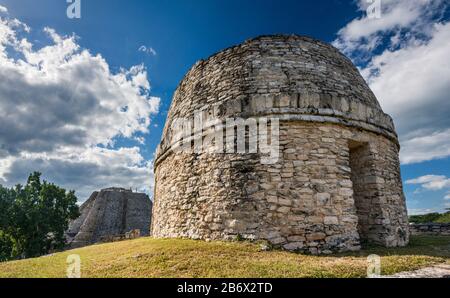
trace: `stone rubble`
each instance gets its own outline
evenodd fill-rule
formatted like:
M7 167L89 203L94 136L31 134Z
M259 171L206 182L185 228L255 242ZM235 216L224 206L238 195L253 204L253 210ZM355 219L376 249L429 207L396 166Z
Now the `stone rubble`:
M425 224L411 224L409 227L411 235L440 235L449 236L450 234L450 223L429 223Z

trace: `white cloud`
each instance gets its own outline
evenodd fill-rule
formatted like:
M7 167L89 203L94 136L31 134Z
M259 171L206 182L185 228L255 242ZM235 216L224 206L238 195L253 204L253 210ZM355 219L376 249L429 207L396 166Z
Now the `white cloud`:
M450 23L442 20L442 14L449 2L439 0L382 0L382 14L380 19L371 19L366 16L356 19L340 30L334 44L355 61L361 63L360 70L379 100L383 110L394 118L402 147L400 157L403 164L415 163L450 156L450 102L447 97L450 92L450 61L447 56L450 51ZM364 1L359 1L359 9L364 10L368 4ZM379 54L374 54L376 49Z
M37 50L26 37L29 27L18 20L6 17L0 19L0 110L2 114L0 118L0 183L10 185L24 182L29 172L36 170L43 172L46 178L78 192L80 199L85 199L93 190L110 186L122 186L151 191L152 183L152 163L144 159L138 146L143 140L142 136L149 133L150 117L159 111L160 98L150 96L150 84L147 78L147 70L142 64L113 73L107 61L99 54L95 55L79 46L76 36L61 36L54 29L48 28L43 29L53 42ZM118 148L113 145L118 137L136 143L129 148Z
M84 149L76 152L66 152L55 154L25 154L19 157L10 157L11 162L5 177L9 181L15 181L24 183L28 173L37 170L44 173L44 178L49 180L68 189L75 189L79 199L83 200L88 198L92 191L113 186L136 189L151 194L153 186L153 168L152 161L147 161L143 159L139 148L135 147L129 148L110 149L95 147Z
M429 110L440 111L436 108L448 107L446 95L450 94L450 62L447 58L450 51L450 22L444 25L439 24L434 27L430 40L423 44L414 44L395 51L385 50L382 54L373 57L369 65L362 70L362 74L367 78L372 89L380 97L380 101L383 107L398 116L414 117L414 123L402 123L405 127L401 126L401 130L407 130L414 125L413 130L423 126L424 122L431 119L423 119L423 112ZM432 120L442 120L434 116ZM411 116L411 112L417 113Z
M450 102L447 97L450 92L450 61L447 56L450 51L450 23L435 25L430 40L422 44L413 44L395 51L387 50L372 59L370 63L362 72L368 81L371 88L379 99L381 105L386 112L392 115L396 123L402 145L401 160L404 164L446 157L450 155L450 116Z
M157 54L156 49L155 51L152 47L148 47L144 45L143 45L139 47L138 51L143 52L150 55L156 56Z
M0 13L7 13L8 11L6 7L0 5Z
M436 213L440 211L439 209L433 208L410 208L412 209L408 209L408 215L420 215L432 213Z
M436 132L431 132L431 134L427 134L426 132L421 133L419 136L415 137L413 136L402 141L402 145L400 159L403 164L407 164L416 163L429 160L443 158L450 156L450 128L445 130ZM416 132L420 133L421 129Z
M450 200L450 190L448 191L447 192L445 196L444 195L444 200Z
M413 179L408 180L407 179L406 184L419 184L424 188L428 190L441 190L445 188L450 188L450 179L443 175L426 175Z
M437 17L441 16L445 8L445 0L380 0L381 18L372 18L366 14L366 10L371 4L365 0L357 0L358 10L363 12L363 16L355 19L350 22L338 32L338 38L334 41L334 45L339 48L346 54L354 58L358 56L364 56L365 52L370 51L381 45L386 34L390 34L393 38L395 44L401 37L417 33L425 33L429 28L430 22Z
M450 179L444 175L427 175L412 179L408 180L404 183L411 185L420 185L420 190L429 191L439 191L445 189L450 189ZM409 210L409 214L422 214L434 212L439 212L446 208L450 207L450 202L446 202L450 199L450 190L448 190L445 195L441 204L441 209L433 209L433 211L427 210L421 210L417 209ZM414 193L419 192L417 189Z

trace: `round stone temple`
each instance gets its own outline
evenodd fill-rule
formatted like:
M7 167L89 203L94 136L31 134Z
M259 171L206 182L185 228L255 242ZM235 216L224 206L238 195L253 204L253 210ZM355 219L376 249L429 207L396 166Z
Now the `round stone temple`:
M402 246L407 244L409 236L407 215L399 167L399 143L391 117L383 112L375 96L350 60L330 45L307 37L275 35L259 37L222 51L205 60L197 62L186 75L175 92L155 161L155 188L152 227L154 237L181 237L210 240L226 240L239 239L266 240L275 246L316 254L360 249L362 243L370 242L387 246Z

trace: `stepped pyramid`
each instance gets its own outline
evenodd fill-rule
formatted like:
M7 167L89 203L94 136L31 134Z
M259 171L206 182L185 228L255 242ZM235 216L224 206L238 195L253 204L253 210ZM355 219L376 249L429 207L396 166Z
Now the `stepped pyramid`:
M134 230L140 230L140 236L148 236L150 233L150 229L152 202L146 194L142 193L137 193L121 188L107 188L98 192L94 192L86 202L81 205L80 210L81 215L69 224L69 228L66 234L68 242L71 248L80 247L92 244L123 235Z

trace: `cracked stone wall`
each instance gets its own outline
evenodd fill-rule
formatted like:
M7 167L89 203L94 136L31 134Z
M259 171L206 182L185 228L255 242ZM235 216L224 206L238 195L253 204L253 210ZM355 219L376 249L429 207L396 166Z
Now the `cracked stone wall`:
M248 239L263 239L287 249L316 253L326 253L359 249L362 242L374 242L387 246L407 245L409 232L398 158L399 146L392 119L382 111L375 97L351 62L330 45L309 38L297 36L263 36L225 50L197 63L187 74L176 90L155 162L155 204L153 210L152 232L154 237L185 237L197 239L232 239L238 236ZM274 165L262 165L260 154L227 154L174 152L173 147L179 141L170 127L175 118L190 118L196 110L201 109L205 119L250 118L277 118L280 122L280 159Z

